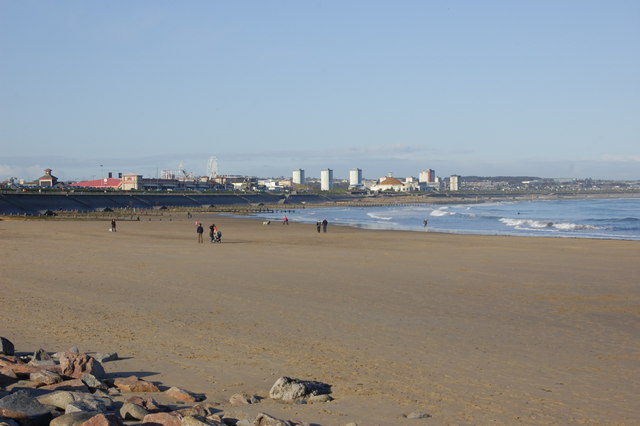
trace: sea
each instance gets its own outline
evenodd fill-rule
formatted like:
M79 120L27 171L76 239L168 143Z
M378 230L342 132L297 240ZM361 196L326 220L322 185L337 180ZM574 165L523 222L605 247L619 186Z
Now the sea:
M278 211L256 215L266 220L281 221L285 214L291 222L312 223L326 219L331 226L348 226L376 230L395 230L465 234L553 237L634 240L640 240L640 198L604 198L600 199L573 199L487 202L470 204L415 204L396 206L370 207L338 207L300 208L288 211Z

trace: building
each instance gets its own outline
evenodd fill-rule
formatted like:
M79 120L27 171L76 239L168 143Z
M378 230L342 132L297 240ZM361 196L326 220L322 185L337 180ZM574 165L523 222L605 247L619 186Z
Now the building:
M385 191L402 192L406 191L404 183L395 177L390 176L385 178L381 178L380 181L371 187L371 190L376 191Z
M452 175L450 176L449 185L449 190L452 191L458 191L460 188L460 176L458 175Z
M349 177L349 187L352 188L358 188L363 186L362 177L362 170L358 168L355 168L350 170Z
M321 170L321 190L324 191L328 191L332 189L333 187L333 170L328 168L326 169Z
M105 178L101 179L85 181L82 181L71 184L69 186L77 188L86 188L107 189L116 190L121 188L122 183L122 179L110 178Z
M57 184L58 178L52 175L52 169L48 168L44 170L45 174L41 177L38 180L38 185L41 186L52 187Z
M436 178L435 171L432 169L428 169L419 173L419 182L424 183L429 183L427 184L435 183Z
M305 183L305 171L302 169L297 169L292 172L292 180L293 184L304 185Z

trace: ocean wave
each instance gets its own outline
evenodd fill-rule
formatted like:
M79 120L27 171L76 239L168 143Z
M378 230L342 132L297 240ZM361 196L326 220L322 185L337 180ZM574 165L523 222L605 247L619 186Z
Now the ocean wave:
M373 219L383 220L387 221L393 219L393 217L388 217L380 216L380 214L378 213L367 213L367 216L371 217Z
M551 221L538 220L522 219L501 218L500 221L506 225L514 228L523 230L530 229L534 229L538 230L545 229L553 229L563 231L590 230L602 230L607 228L590 225L571 223L555 223Z
M448 207L443 207L432 211L430 214L430 216L439 217L450 215L454 215L456 213L454 212L448 211Z

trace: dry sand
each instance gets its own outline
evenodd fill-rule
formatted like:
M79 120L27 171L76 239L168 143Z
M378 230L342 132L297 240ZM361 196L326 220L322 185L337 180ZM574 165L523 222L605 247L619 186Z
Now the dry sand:
M379 232L329 226L329 233L316 234L315 226L298 224L263 226L260 221L203 215L166 215L136 222L119 222L117 233L108 232L108 221L0 221L0 334L12 340L18 351L65 350L74 345L86 351L117 351L125 360L104 364L108 371L139 374L150 380L205 393L227 412L268 413L279 417L335 426L353 421L360 425L427 424L634 424L640 423L640 243L627 241L473 236L391 231ZM244 391L266 397L273 382L282 375L331 383L334 402L291 406L269 401L237 410L225 403L234 392ZM197 244L193 221L216 222L223 232L223 244ZM432 419L404 420L400 415L416 411L432 414Z

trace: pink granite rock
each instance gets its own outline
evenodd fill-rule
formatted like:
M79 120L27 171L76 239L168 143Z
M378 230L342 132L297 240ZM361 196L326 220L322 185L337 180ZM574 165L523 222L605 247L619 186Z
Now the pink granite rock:
M160 392L159 390L153 383L145 381L141 379L136 376L132 376L125 378L116 378L113 385L123 392Z
M144 417L143 421L143 425L152 426L150 425L159 426L157 425L166 426L181 426L181 416L169 413L154 413L148 415Z
M174 386L169 389L165 392L166 395L178 401L187 402L196 402L204 400L205 396L201 394L196 394Z
M120 418L114 414L99 414L92 417L88 420L80 424L80 426L124 426L124 424Z
M93 358L86 354L79 354L71 352L66 352L60 355L60 364L61 374L64 376L80 379L83 373L87 373L91 374L100 380L106 376L105 372L101 364Z

